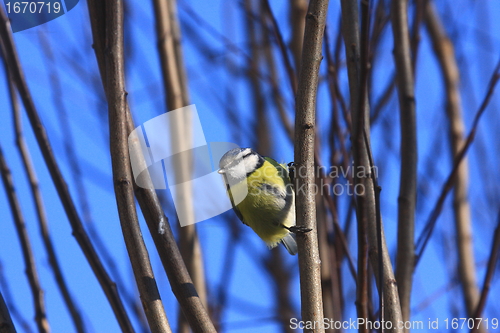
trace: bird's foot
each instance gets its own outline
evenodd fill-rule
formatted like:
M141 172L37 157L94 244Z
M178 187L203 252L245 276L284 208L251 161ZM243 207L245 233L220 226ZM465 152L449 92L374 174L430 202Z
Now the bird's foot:
M298 234L304 234L308 232L312 231L312 229L304 227L305 226L293 226L291 227L287 227L288 230L293 233Z

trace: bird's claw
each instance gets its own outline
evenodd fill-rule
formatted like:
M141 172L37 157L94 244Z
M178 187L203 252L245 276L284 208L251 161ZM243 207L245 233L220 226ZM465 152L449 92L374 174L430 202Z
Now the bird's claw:
M289 231L296 234L304 234L308 232L312 231L312 229L304 227L305 226L293 226L288 228Z

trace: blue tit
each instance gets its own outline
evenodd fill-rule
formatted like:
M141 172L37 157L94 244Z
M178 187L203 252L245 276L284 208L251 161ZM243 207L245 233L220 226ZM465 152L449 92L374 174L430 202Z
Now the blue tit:
M295 255L297 251L297 244L293 234L296 222L295 214L294 193L287 166L280 164L268 157L263 157L250 148L235 148L224 154L219 163L219 173L223 175L227 190L233 209L240 220L251 228L267 245L271 249L282 243L291 255Z

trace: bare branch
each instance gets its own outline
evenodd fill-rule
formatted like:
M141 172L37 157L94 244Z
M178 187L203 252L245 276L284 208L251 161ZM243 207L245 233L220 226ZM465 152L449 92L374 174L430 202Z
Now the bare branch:
M292 52L294 60L295 65L296 75L298 75L300 70L301 57L302 53L302 49L303 37L305 25L305 18L307 11L308 2L305 0L292 0L290 7L290 25L292 29L292 36L290 42L290 48Z
M109 301L122 330L128 332L133 332L129 317L126 313L122 302L119 296L115 285L110 278L85 231L66 183L62 175L55 158L44 127L41 122L30 93L16 52L12 36L9 22L2 8L0 8L0 33L6 52L6 56L9 67L12 71L13 78L22 100L27 113L37 141L51 176L72 228L75 238L80 246Z
M307 11L300 73L296 101L295 140L295 161L297 170L300 170L296 190L296 214L297 225L313 230L305 234L298 235L300 280L301 288L302 312L302 320L312 322L321 322L323 318L323 307L321 287L321 270L318 246L318 238L317 234L315 196L313 189L315 184L314 160L315 150L315 125L316 103L319 69L322 57L322 44L328 5L328 0L312 0ZM325 332L323 327L314 328L314 332Z
M165 92L166 106L169 111L178 109L189 104L188 92L180 42L180 30L177 18L177 11L175 1L171 0L165 1L154 0L156 27L158 42L158 51L160 56L162 73ZM187 225L182 227L179 231L180 239L180 250L203 306L207 309L205 278L201 247L194 223L194 207L192 188L189 182L181 183L176 193L178 200L183 206L180 210L191 213L185 215ZM182 114L183 121L170 126L171 145L175 146L175 151L182 151L186 153L179 155L181 168L175 168L174 172L179 179L188 179L186 175L192 173L193 157L190 153L192 146L192 135L191 122L187 114ZM180 315L179 332L184 332L189 330L183 316ZM182 117L175 117L177 121Z
M180 305L185 317L188 321L193 332L216 332L208 314L199 297L183 260L171 229L167 218L164 214L157 196L155 190L135 187L136 196L158 252L164 268L167 274L172 290ZM162 223L165 227L163 234L158 233L158 225Z
M215 332L215 329L197 293L182 257L173 234L168 220L164 213L155 191L152 185L145 188L137 187L134 181L134 188L136 197L138 201L166 273L173 291L191 327L194 332ZM105 45L102 36L102 32L104 19L102 14L103 8L102 3L91 0L88 2L94 41L94 48L101 73L103 79L106 77L106 66L103 62ZM127 116L128 133L135 129L129 112L128 111ZM149 174L145 171L141 176L144 175L143 181L149 184L152 184ZM160 234L158 231L158 225L164 225L164 233ZM138 146L131 146L132 151L137 150ZM106 81L103 80L103 84L106 90ZM143 170L147 170L147 166L144 166Z
M433 3L429 1L425 9L427 27L432 41L433 48L439 62L446 90L446 109L449 122L449 136L452 161L456 158L464 144L464 121L462 116L461 99L459 88L459 72L455 57L453 45L447 36ZM459 258L458 267L464 299L468 315L473 316L479 300L479 290L477 284L476 272L474 256L470 208L467 196L468 188L468 160L464 157L458 168L454 177L454 192L453 207L455 220L457 247ZM480 331L485 332L484 328Z
M486 302L495 270L497 264L500 251L500 211L499 211L497 220L497 224L494 235L486 273L484 278L483 287L477 307L472 318L481 318ZM471 330L471 333L476 332L478 325L474 325L474 329Z
M279 48L285 65L291 87L293 94L296 95L297 91L297 78L296 73L293 68L289 57L287 52L286 45L283 38L275 17L272 12L270 7L269 0L262 0L263 7L267 12L271 20L273 27L274 32L276 36ZM298 68L297 71L301 71Z
M26 272L33 297L35 315L35 319L40 333L47 333L51 331L47 320L43 292L39 280L34 256L22 211L16 192L11 172L4 157L2 149L0 146L0 170L6 195L8 199L11 211L13 215L16 228L21 245L26 269Z
M411 57L410 38L408 26L408 0L392 0L391 14L393 29L396 72L400 109L401 147L400 145L401 159L400 185L398 201L398 244L396 264L396 277L403 319L407 322L410 318L410 302L413 279L413 274L415 255L414 243L416 192L417 180L417 142L414 76Z
M396 283L383 231L382 221L378 213L376 189L374 185L374 178L371 160L369 128L368 124L369 118L367 86L367 79L369 47L368 39L369 35L368 8L363 8L363 40L361 41L358 15L359 11L357 2L353 1L342 0L342 32L344 39L347 60L352 119L352 128L354 167L364 171L365 177L355 177L355 183L360 185L364 192L357 195L357 215L358 221L367 231L370 259L379 289L380 301L384 308L381 312L384 321L392 321L392 328L389 332L401 332L397 327L397 322L402 321L402 317ZM363 6L367 6L368 2L362 2Z
M472 143L475 137L479 121L490 101L493 95L496 86L500 79L500 59L494 70L488 86L487 92L478 110L475 115L471 129L462 147L454 159L453 167L442 188L440 195L427 220L424 228L416 243L417 251L415 266L417 266L432 234L438 218L442 210L446 197L453 187L455 178L461 163Z
M43 241L57 285L63 297L65 304L69 311L77 332L85 332L84 324L79 311L75 303L64 278L50 235L44 204L35 169L33 165L29 150L23 134L21 119L21 114L16 90L6 62L3 56L5 68L8 78L8 84L9 94L13 112L14 124L14 128L16 135L16 144L22 159L24 169L28 178L30 184L32 197L35 204L38 220ZM2 44L2 53L5 54L5 52Z
M123 40L123 8L120 0L106 3L105 29L106 37L106 51L104 57L106 67L106 93L108 102L110 142L110 146L113 172L113 180L120 221L125 242L134 273L136 282L151 332L171 332L170 328L157 287L147 251L142 236L136 212L133 188L133 179L130 162L128 143L129 130L127 124L128 104L126 99L124 65Z

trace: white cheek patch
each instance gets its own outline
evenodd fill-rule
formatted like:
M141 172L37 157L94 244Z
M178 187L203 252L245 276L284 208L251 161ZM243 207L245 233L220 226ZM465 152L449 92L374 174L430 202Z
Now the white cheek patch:
M238 162L235 166L228 170L228 173L231 178L241 180L245 178L247 173L244 163Z
M254 171L255 171L256 167L257 166L259 161L259 157L256 155L250 155L243 159L243 163L240 164L244 165L245 173L246 174L250 173Z

